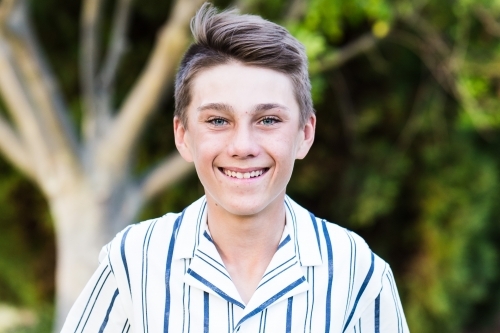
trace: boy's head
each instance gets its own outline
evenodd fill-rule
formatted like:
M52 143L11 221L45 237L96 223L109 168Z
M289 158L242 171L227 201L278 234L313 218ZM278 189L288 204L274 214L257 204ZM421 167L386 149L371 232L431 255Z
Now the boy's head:
M295 160L305 158L314 140L315 118L312 106L306 59L303 46L283 28L256 16L239 15L234 12L218 13L206 3L193 18L192 27L196 42L188 50L181 64L176 81L176 114L174 118L174 134L177 148L185 160L194 163L199 178L204 188L208 204L213 214L215 210L240 216L252 216L265 211L282 210L285 192L292 173Z
M307 65L307 59L303 45L284 28L278 25L254 15L240 15L233 11L218 12L211 4L205 3L200 9L192 20L191 27L195 42L187 51L182 59L175 83L175 114L186 127L187 117L186 110L192 100L191 91L193 79L200 72L218 65L226 64L232 62L239 62L245 65L271 69L282 73L288 76L292 82L295 98L300 108L300 124L304 125L306 121L314 111L310 92L311 88Z

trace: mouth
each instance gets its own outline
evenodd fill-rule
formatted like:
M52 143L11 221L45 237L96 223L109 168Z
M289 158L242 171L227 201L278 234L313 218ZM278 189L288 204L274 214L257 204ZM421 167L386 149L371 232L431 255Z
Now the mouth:
M231 170L229 169L219 167L218 169L227 176L232 178L241 179L247 179L256 178L261 176L266 173L269 169L270 168L262 168L244 172Z

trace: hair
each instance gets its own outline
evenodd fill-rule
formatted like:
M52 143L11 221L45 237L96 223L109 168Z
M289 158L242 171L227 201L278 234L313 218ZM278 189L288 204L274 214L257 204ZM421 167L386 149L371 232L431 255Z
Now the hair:
M175 82L175 116L179 117L183 125L187 127L187 114L186 110L192 100L190 91L193 79L202 70L236 61L248 66L253 66L271 69L285 74L291 79L295 97L300 109L300 123L302 127L314 112L311 95L311 86L308 74L307 58L304 46L283 27L255 15L240 15L235 9L219 12L209 3L205 3L197 12L191 21L191 30L195 41L188 49L182 58Z

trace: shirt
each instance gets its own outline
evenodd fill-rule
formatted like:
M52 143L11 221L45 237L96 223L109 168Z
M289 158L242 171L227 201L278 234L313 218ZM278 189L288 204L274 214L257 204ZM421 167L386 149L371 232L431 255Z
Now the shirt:
M335 224L319 219L286 196L284 203L286 208L286 224L278 248L251 299L245 304L234 286L207 228L206 198L202 197L179 214L169 213L160 218L129 226L104 247L100 255L100 265L72 308L62 329L62 333L126 333L210 333L265 333L329 332L334 333L404 333L409 332L392 273L387 263L374 254L359 236Z

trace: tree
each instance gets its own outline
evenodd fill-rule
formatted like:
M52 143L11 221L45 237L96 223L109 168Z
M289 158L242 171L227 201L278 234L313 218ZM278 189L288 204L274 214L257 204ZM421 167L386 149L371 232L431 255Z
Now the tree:
M125 226L131 222L143 205L173 183L192 170L192 166L184 162L177 153L172 153L146 174L136 178L132 172L133 154L140 136L165 89L173 80L176 66L189 40L188 28L189 20L203 1L197 0L176 0L169 18L159 33L156 43L146 66L128 95L116 111L112 107L114 81L124 50L131 0L118 0L116 4L110 40L103 61L99 61L99 28L103 0L86 0L82 2L81 29L80 76L84 107L81 133L69 118L69 111L50 66L45 59L31 24L26 0L4 0L0 5L0 93L7 112L0 113L0 151L5 158L38 186L48 202L55 226L57 247L56 298L56 331L60 328L69 309L95 268L99 249Z

